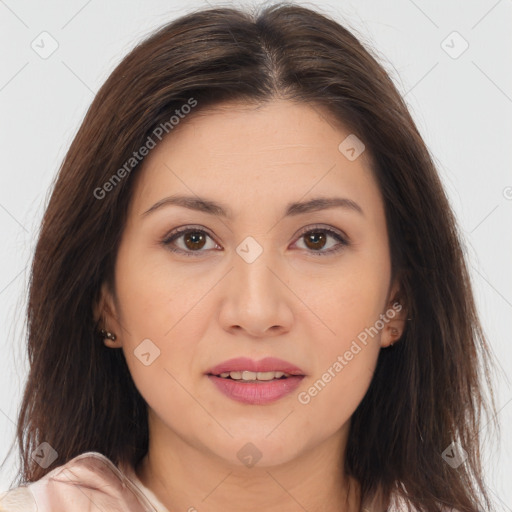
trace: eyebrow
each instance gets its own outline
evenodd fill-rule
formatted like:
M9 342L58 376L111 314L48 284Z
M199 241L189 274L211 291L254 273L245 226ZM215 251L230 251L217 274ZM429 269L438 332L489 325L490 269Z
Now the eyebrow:
M179 206L217 216L231 219L232 215L230 209L214 201L196 196L174 195L160 200L140 215L145 216L163 207L171 205ZM342 208L356 212L364 216L363 210L357 203L350 199L337 197L318 197L305 202L294 202L287 205L285 212L285 216L293 216L316 211L337 207Z

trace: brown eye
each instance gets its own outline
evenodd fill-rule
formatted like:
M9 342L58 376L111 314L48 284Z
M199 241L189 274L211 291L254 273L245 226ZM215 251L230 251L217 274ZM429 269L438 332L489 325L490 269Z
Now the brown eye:
M184 235L184 242L187 248L191 250L195 250L200 249L204 246L206 242L206 238L202 232L196 231L191 231Z
M168 249L173 252L191 256L199 256L205 253L210 249L219 249L219 246L215 243L210 235L205 230L194 228L181 228L171 233L160 242Z
M333 254L349 245L348 239L344 238L340 233L331 229L320 226L317 226L312 229L307 230L303 230L299 238L300 245L311 254L317 256Z
M305 243L307 247L313 250L317 250L322 249L325 245L327 238L323 232L316 232L312 231L302 236L304 236Z

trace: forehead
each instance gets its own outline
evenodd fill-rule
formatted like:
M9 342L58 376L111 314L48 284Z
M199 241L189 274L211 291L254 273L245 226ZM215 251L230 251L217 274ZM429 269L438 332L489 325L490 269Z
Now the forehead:
M233 212L271 200L275 204L299 200L306 195L332 195L333 190L382 210L381 197L371 170L371 158L366 150L356 159L349 159L339 146L354 135L320 107L283 100L277 100L265 104L227 103L198 111L186 118L149 153L138 176L134 201L138 212L170 193L177 192L212 197L233 205Z

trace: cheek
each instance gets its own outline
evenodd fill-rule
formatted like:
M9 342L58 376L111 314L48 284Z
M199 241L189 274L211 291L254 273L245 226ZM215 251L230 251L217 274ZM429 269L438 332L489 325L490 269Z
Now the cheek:
M346 257L342 257L339 265L331 269L323 275L312 276L301 284L297 283L305 302L321 323L321 333L317 331L325 341L326 352L330 353L347 350L351 341L368 328L373 326L385 310L387 294L389 288L390 270L389 263L383 250L377 246L368 250L347 252Z
M348 421L360 403L367 391L372 379L380 350L379 335L372 337L364 331L359 331L357 324L361 322L348 318L345 323L338 324L340 334L330 340L324 338L323 343L317 344L317 359L314 373L308 377L308 380L297 397L298 403L307 411L329 432L333 432Z
M313 407L322 420L333 427L341 422L348 420L364 396L371 382L380 350L381 322L380 315L385 312L385 303L387 296L390 274L389 261L386 257L385 248L376 244L371 250L348 253L336 271L310 288L305 301L318 316L321 321L321 326L316 320L303 324L308 333L310 339L314 341L314 374L310 377L305 393L299 401L306 407Z
M120 248L116 266L118 278L116 284L120 302L122 306L120 313L133 342L148 337L162 342L172 337L175 331L180 329L182 323L190 323L190 319L197 315L195 308L205 294L214 282L205 270L198 267L184 271L178 266L172 265L170 256L164 249L150 250L140 241L128 241L125 247Z
M148 403L162 394L169 399L169 393L173 393L172 400L180 396L179 382L186 382L193 370L192 365L197 347L195 340L199 340L204 334L206 316L201 305L201 299L212 285L212 277L207 275L194 278L178 270L171 270L164 253L155 256L140 253L134 245L130 250L121 248L118 255L116 288L121 308L118 312L118 318L123 327L123 350L130 372L137 387Z

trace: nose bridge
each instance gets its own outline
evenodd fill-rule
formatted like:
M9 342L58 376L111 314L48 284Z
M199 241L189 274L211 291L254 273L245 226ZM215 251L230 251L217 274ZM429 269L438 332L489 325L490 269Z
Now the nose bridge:
M269 269L275 267L276 263L272 251L268 246L264 248L263 243L257 242L253 237L247 237L236 249L237 254L235 258L234 267L234 276L235 284L239 292L249 300L254 301L259 301L263 299L267 305L275 299L275 294L279 292L278 287L279 283L273 274Z
M225 328L231 328L235 326L242 328L252 335L261 335L273 327L272 332L276 332L276 325L280 331L289 329L292 319L292 314L286 288L276 276L280 273L277 259L270 248L264 248L262 244L249 237L236 248L227 296L221 316Z

